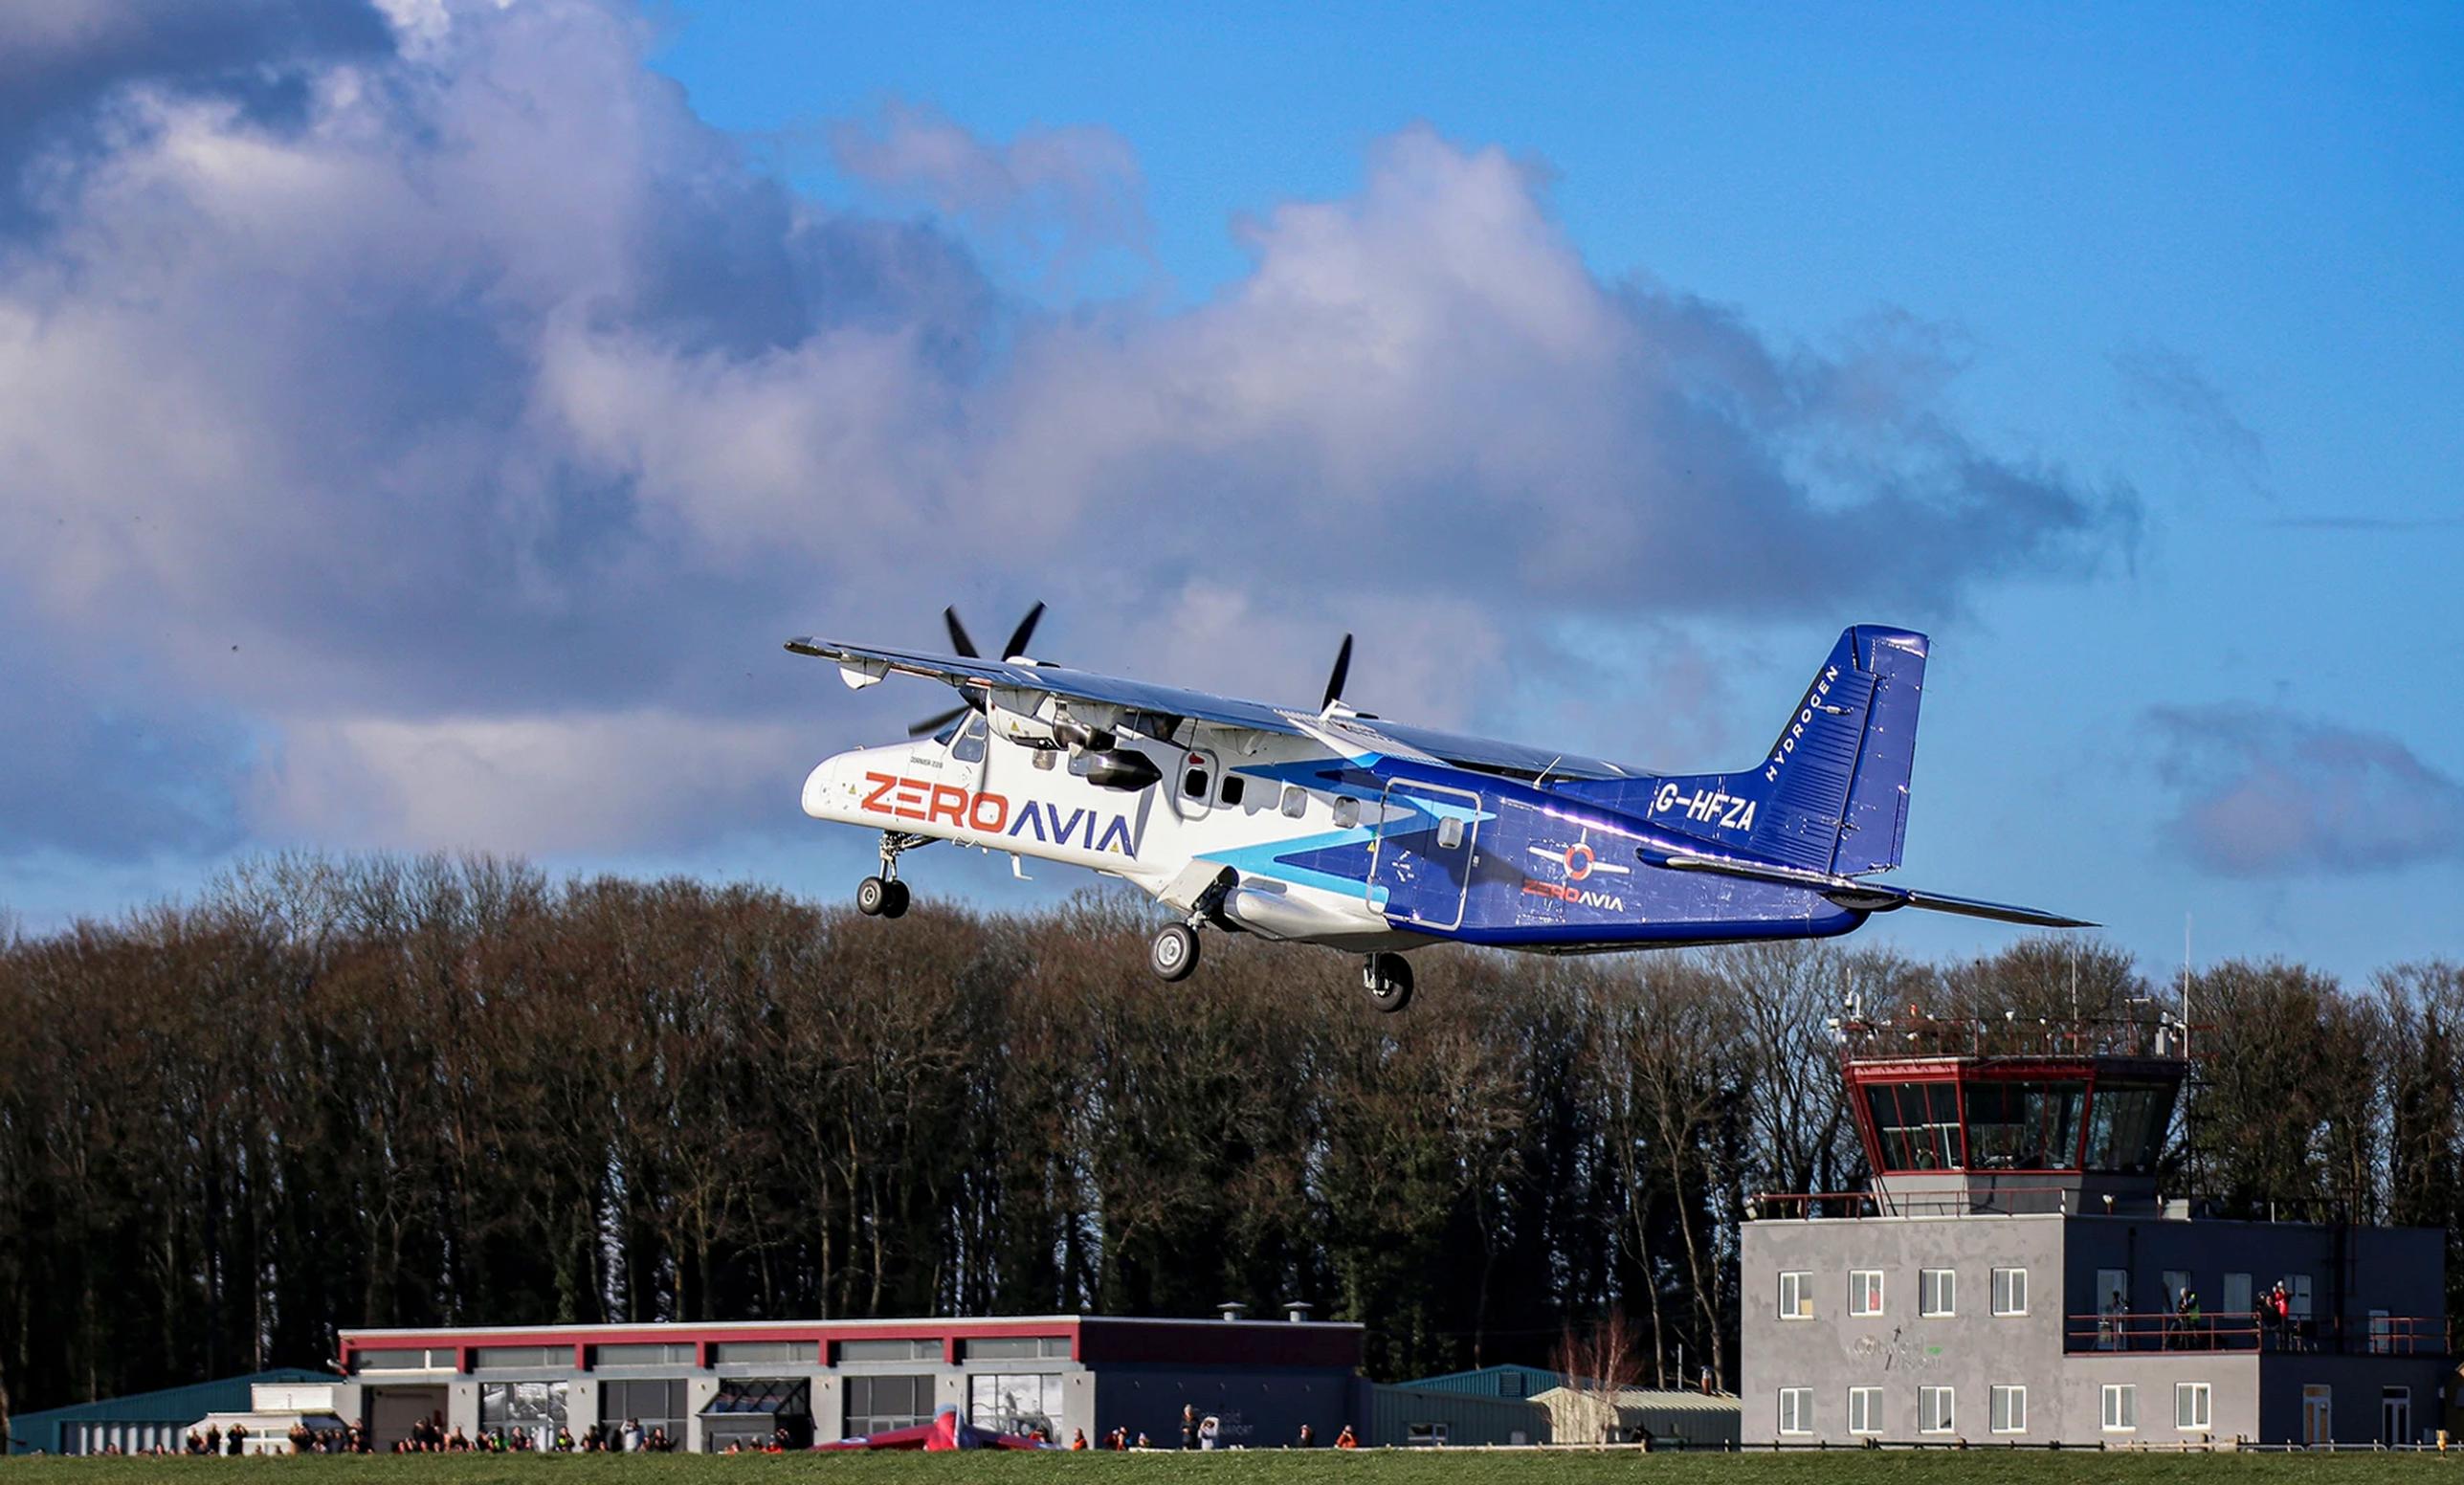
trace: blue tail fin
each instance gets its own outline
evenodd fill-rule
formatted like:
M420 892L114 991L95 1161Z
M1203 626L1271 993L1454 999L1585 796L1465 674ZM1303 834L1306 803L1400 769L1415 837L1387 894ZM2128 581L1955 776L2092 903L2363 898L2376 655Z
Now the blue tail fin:
M1809 870L1855 875L1890 870L1900 863L1927 640L1921 633L1860 625L1845 632L1762 760L1745 771L1644 780L1588 781L1561 785L1562 790L1645 817L1655 825Z

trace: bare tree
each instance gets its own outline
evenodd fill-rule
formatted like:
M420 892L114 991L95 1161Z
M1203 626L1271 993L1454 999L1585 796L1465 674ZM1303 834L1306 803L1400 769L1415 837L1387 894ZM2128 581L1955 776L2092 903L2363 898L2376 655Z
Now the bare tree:
M1552 1366L1565 1379L1564 1385L1573 1405L1566 1410L1592 1442L1619 1442L1621 1395L1640 1385L1644 1364L1644 1339L1628 1321L1622 1307L1613 1307L1598 1322L1579 1332L1570 1326L1563 1333L1552 1358Z

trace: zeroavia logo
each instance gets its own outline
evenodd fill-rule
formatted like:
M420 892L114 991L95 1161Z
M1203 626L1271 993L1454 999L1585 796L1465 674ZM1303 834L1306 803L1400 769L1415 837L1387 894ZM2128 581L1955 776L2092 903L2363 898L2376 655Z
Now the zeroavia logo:
M1525 878L1522 887L1523 894L1541 896L1577 906L1622 913L1626 908L1621 897L1606 892Z
M1829 712L1835 710L1827 705L1828 693L1841 673L1836 665L1827 665L1823 674L1809 693L1799 713L1782 736L1765 767L1765 775L1766 782L1775 782L1780 767L1793 752L1818 711Z
M1059 806L1031 799L1014 809L1007 796L992 791L973 792L953 785L908 779L868 771L863 777L873 786L858 807L867 811L932 825L944 825L954 831L1020 839L1030 836L1040 842L1133 855L1136 844L1124 815L1115 813L1107 819L1089 808L1063 809Z

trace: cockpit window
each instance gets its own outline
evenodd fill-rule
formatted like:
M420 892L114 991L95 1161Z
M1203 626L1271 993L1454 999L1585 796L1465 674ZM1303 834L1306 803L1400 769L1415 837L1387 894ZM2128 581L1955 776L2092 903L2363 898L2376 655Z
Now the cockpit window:
M979 763L985 758L987 735L984 719L980 714L971 713L958 726L948 744L951 758L955 761L965 763Z

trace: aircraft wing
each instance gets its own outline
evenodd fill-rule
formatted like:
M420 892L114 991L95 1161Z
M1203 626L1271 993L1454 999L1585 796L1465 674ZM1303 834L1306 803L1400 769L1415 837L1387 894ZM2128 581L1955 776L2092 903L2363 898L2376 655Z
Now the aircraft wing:
M1303 721L1370 746L1390 742L1389 751L1422 754L1457 766L1520 776L1598 780L1647 777L1647 772L1603 760L1353 715L1321 720L1313 709L1287 708L1045 664L1027 664L848 644L817 637L799 637L786 643L789 652L837 661L857 685L890 673L910 675L961 687L1001 687L1041 692L1068 698L1231 727L1304 737Z
M1647 848L1637 853L1647 864L1670 870L1700 873L1803 887L1817 891L1839 906L1870 913L1911 907L2031 926L2051 928L2097 927L2101 925L2030 907L1999 903L1882 884L1864 879L1735 857L1705 854L1666 853Z

